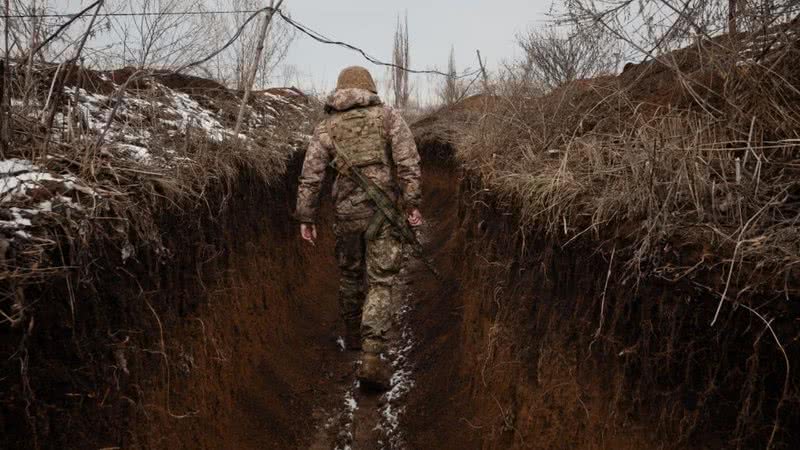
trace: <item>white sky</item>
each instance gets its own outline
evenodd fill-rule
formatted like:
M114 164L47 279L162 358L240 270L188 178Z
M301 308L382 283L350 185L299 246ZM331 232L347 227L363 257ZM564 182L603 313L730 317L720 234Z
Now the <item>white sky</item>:
M516 57L515 35L531 27L545 25L552 0L352 0L285 0L283 7L299 22L333 39L347 42L362 48L370 54L382 60L390 61L395 27L398 15L408 14L411 66L416 69L445 68L451 47L454 46L458 71L478 66L475 50L479 49L490 71L500 63ZM371 65L359 55L349 50L319 43L299 33L284 63L296 68L301 88L324 92L333 89L340 68L350 65L358 64L368 67L378 81L386 78L386 69ZM424 75L413 75L411 81L421 99L430 98L438 78ZM75 12L90 4L90 0L49 0L48 4L62 12ZM275 73L275 82L280 84L281 70Z
M371 0L285 0L285 6L296 20L330 37L360 46L370 54L383 60L390 61L397 14L408 14L411 66L416 69L445 68L451 47L454 46L458 69L477 68L476 49L480 51L490 70L503 60L511 60L516 54L515 35L531 26L543 26L552 0L409 0L403 1ZM306 81L318 90L327 91L333 88L340 68L354 64L365 65L372 71L375 78L385 78L385 69L369 65L358 55L350 51L322 44L302 36L296 41L287 58L287 63L295 66ZM431 83L428 76L416 75L411 78L420 91L425 91ZM419 92L422 97L430 94Z

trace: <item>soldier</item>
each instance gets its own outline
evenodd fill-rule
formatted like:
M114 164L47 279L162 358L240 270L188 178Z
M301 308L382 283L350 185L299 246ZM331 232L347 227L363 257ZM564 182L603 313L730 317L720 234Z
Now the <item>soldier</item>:
M333 188L336 217L334 232L336 239L336 257L341 273L339 292L340 310L346 326L346 347L351 350L362 350L362 362L356 375L365 386L382 390L388 390L391 370L382 353L386 350L386 336L392 321L391 307L392 293L402 260L403 246L397 231L349 174L340 157L337 161L337 151L348 155L346 159L406 213L409 225L416 227L422 224L422 216L418 208L421 201L419 156L410 129L397 111L381 102L371 74L363 67L348 67L340 73L336 89L326 100L325 111L328 115L316 128L306 154L299 185L296 216L301 223L301 238L313 244L317 236L315 223L319 202L319 193L327 165L332 165L337 173Z

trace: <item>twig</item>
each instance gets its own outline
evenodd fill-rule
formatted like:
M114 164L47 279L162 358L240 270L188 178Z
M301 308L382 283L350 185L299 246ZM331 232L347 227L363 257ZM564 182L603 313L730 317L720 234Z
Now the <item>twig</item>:
M763 321L776 343L784 358L786 369L782 395L776 407L775 420L770 437L766 446L766 450L771 449L777 432L780 427L780 410L788 394L790 378L790 361L785 349L771 325L772 321L773 320L767 321L765 317L749 306L742 304L741 306L755 315L761 320Z
M44 114L48 109L54 89L60 72L63 66L63 63L60 63L57 67L51 83L47 98L46 98L43 110L42 111L42 120L44 120L45 115ZM45 124L43 121L43 126Z
M0 77L2 77L2 81L0 83L0 142L0 157L5 158L5 156L8 152L8 143L6 139L7 128L7 118L5 104L6 106L5 97L8 95L7 90L8 85L6 80L7 64L7 58L0 60Z
M118 88L113 108L109 114L103 129L96 141L94 147L95 151L100 148L113 122L127 88L131 81L136 80L143 74L143 71L137 70Z
M54 39L59 36L62 31L68 27L74 22L80 18L93 8L105 0L98 0L88 6L84 9L76 14L69 20L63 24L53 33L34 49L31 53L31 59L49 43ZM94 16L97 17L97 11Z
M599 337L605 320L605 305L607 290L610 279L616 248L616 243L613 248L608 267L604 288L601 299L601 308L600 321L597 329L593 337L596 339Z
M23 103L23 109L27 110L33 88L32 74L33 70L33 63L34 59L32 50L31 52L30 50L26 67L25 88ZM31 33L30 45L31 51L36 44L39 25L38 18L34 18L33 21ZM33 0L32 10L34 15L36 15L36 0Z
M476 50L478 62L483 80L484 87L484 91L488 93L490 92L490 89L488 75L483 61L481 55L480 50Z
M170 375L169 360L166 351L163 326L161 321L157 313L145 295L143 295L146 304L155 318L159 329L159 338L160 348L158 352L153 352L161 355L164 360L166 379L166 411L172 418L179 419L183 419L197 415L194 410L182 415L177 415L172 413L170 403L171 392L170 385Z
M47 152L49 139L52 132L52 126L55 115L60 106L64 85L74 69L76 63L79 59L91 32L100 10L104 3L104 0L98 0L96 3L96 8L85 33L81 40L73 58L66 63L67 68L55 91L55 95L52 107L45 125L47 129L47 137L45 141L44 152Z
M2 123L0 126L0 140L2 140L2 156L5 157L9 149L9 132L10 110L9 106L11 95L9 91L10 87L10 69L9 32L9 23L10 19L7 17L10 12L9 0L5 0L5 13L6 15L4 23L5 43L5 57L2 68L2 93L0 93L0 99L2 111Z
M789 185L777 194L751 217L742 227L737 238L737 242L731 259L731 266L727 275L725 287L718 305L713 319L709 326L713 327L718 319L721 310L726 298L729 289L732 276L739 250L744 241L742 239L744 235L752 224L768 207L773 205L775 201L787 191L791 185Z
M224 51L237 41L249 23L260 14L265 11L269 11L271 8L264 8L257 11L250 15L242 24L233 36L221 47L205 57L196 61L188 63L174 71L176 73L180 73L186 70L203 64L209 61Z

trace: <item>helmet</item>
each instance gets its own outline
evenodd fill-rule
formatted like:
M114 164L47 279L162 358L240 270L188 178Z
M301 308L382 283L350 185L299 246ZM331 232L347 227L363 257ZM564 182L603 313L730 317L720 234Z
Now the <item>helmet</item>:
M364 89L377 94L377 89L373 80L368 70L359 66L351 66L342 70L339 75L336 88L338 90L352 88L357 88Z

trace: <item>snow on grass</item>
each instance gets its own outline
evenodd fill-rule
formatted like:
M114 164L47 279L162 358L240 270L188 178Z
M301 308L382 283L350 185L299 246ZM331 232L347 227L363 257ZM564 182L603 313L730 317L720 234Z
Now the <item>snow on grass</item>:
M18 208L12 208L8 211L12 214L12 220L0 220L0 227L7 228L15 228L28 227L32 225L31 220L22 216L22 211Z
M157 160L146 150L152 148L154 134L173 136L189 133L190 128L204 134L211 141L219 143L235 137L232 124L223 123L224 112L216 108L212 100L207 99L208 106L203 105L190 95L170 88L153 80L150 89L143 91L128 91L121 98L114 118L105 137L105 143L127 150L120 154L141 163L150 164ZM98 135L106 128L111 113L117 101L117 92L109 96L90 92L82 88L68 87L64 89L66 97L65 112L56 113L54 124L62 133L79 128ZM281 96L268 94L265 99L260 99L255 108L250 105L246 129L255 130L273 129L278 123L280 112L272 105L290 106L301 113L306 109ZM237 137L246 142L253 142L246 130ZM161 133L152 133L145 128L160 128ZM78 105L73 104L77 97ZM115 84L115 91L120 87Z
M17 237L30 239L31 235L27 230L36 225L35 217L43 213L53 212L56 206L61 205L77 210L83 209L69 197L60 194L51 196L50 191L56 191L64 193L75 191L90 195L96 195L93 190L79 183L74 176L55 174L42 169L28 160L16 159L0 160L0 205L5 206L9 203L16 205L26 205L26 207L13 206L0 210L3 214L0 218L0 230L13 233ZM40 201L34 204L30 196L30 192L38 188L46 189L51 197L47 200Z
M0 180L0 203L8 201L16 197L23 197L31 190L42 184L43 182L50 181L58 182L63 180L47 172L39 171L29 171L15 174L9 174L12 176L3 176Z
M0 176L4 177L14 173L15 172L21 172L34 170L34 166L35 167L31 161L12 158L13 159L0 160Z
M179 131L185 132L189 126L195 127L205 131L209 138L220 143L226 137L233 136L233 131L226 128L215 118L213 113L204 108L187 94L170 90L172 94L172 99L174 106L173 112L182 119L177 125Z
M140 146L129 144L116 144L116 148L123 151L126 155L135 160L141 162L148 162L152 159L152 155L150 153L148 149Z

